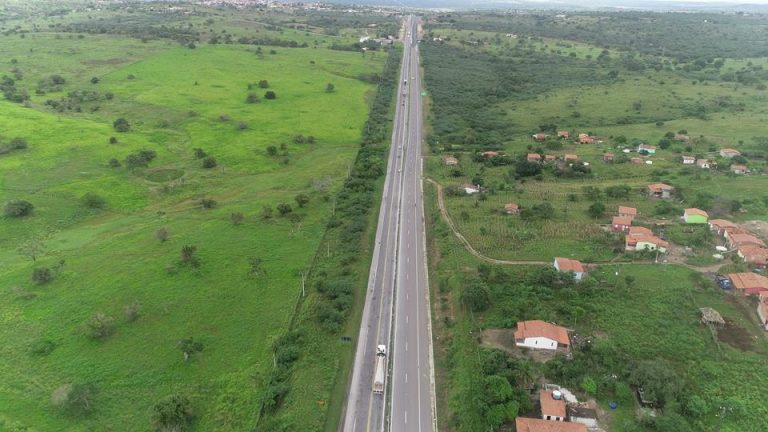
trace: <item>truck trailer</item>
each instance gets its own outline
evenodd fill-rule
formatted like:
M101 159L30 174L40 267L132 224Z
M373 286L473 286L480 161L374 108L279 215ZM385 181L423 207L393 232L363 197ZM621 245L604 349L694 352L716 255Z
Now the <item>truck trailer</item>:
M386 345L378 345L376 355L376 364L374 376L373 392L377 394L383 394L385 389L386 369Z

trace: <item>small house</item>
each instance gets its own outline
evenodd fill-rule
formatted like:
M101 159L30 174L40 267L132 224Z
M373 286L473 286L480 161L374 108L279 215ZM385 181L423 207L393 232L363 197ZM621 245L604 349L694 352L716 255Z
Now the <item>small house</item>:
M554 155L549 154L545 155L545 162L549 163L552 162L556 161L556 156Z
M768 295L760 294L760 299L757 310L759 318L760 318L761 326L764 330L768 331Z
M655 154L656 150L656 147L652 145L646 144L640 144L637 148L638 153Z
M539 419L520 417L515 418L516 432L588 432L587 426L581 423L569 422L555 422Z
M514 203L506 203L504 207L504 212L511 215L514 214L519 214L520 210L518 204Z
M607 163L613 162L614 160L614 154L612 153L607 153L603 154L603 161Z
M557 257L554 261L554 268L560 272L574 272L574 280L579 281L586 275L586 271L583 265L580 261L561 257Z
M707 224L708 216L707 212L696 208L688 208L684 210L683 220L687 223L692 224Z
M648 192L650 197L654 198L658 198L667 199L671 197L675 187L661 183L654 183L656 184L651 184L647 186Z
M584 144L593 144L597 142L596 138L587 134L583 133L579 134L578 139L579 143Z
M746 165L736 164L732 164L730 167L730 171L735 174L740 175L746 174L748 169Z
M731 226L726 226L723 230L723 236L730 246L732 244L731 237L738 234L750 234L750 232L736 225Z
M563 422L566 418L566 404L560 391L556 390L540 390L539 397L542 420L546 420Z
M675 134L673 139L676 141L683 142L689 141L690 137L687 135L678 133L676 134Z
M741 154L738 150L731 148L722 148L719 153L721 157L730 159L737 156L740 156Z
M618 216L613 216L612 223L611 227L614 232L628 232L630 228L632 223L632 219L628 217Z
M714 219L708 221L709 226L710 230L714 231L717 235L722 236L724 235L727 228L736 228L737 226L736 224L730 221L722 219Z
M569 406L568 411L569 417L571 422L575 423L579 423L585 425L588 429L593 429L598 427L598 421L597 410L578 406Z
M564 160L567 161L578 161L579 159L577 155L573 154L565 154L564 156Z
M696 160L695 158L696 157L683 155L682 158L682 163L685 165L691 165L695 164Z
M486 158L490 158L499 156L499 153L495 151L486 151L482 153L482 156Z
M631 226L625 238L625 250L630 251L657 251L662 253L666 253L669 243L659 238L648 228L635 226Z
M768 292L768 278L758 274L750 272L745 272L741 273L733 273L726 275L731 281L734 288L744 295L760 295L760 293Z
M631 163L640 165L644 164L644 160L642 158L638 157L632 157L630 160Z
M636 208L623 206L619 206L618 211L618 215L620 216L629 218L633 220L637 215L637 213L638 213Z
M535 141L541 142L546 140L547 136L545 133L541 132L533 135L532 136Z
M540 162L541 160L541 155L537 153L528 153L527 156L527 161L530 162Z
M563 139L567 139L571 136L570 135L569 131L558 131L558 138Z
M519 321L514 335L516 345L534 349L540 349L555 350L562 347L566 349L570 346L570 342L567 331L564 327L559 326L540 320L533 320L529 321Z
M737 247L737 255L745 261L746 263L760 266L764 266L768 265L768 249L759 245L748 244Z
M713 162L708 159L697 159L696 162L697 167L701 168L702 169L709 169L712 167L712 163Z
M739 248L748 245L752 245L756 246L765 247L766 245L761 239L751 234L747 233L735 233L728 229L726 229L728 245L732 248Z
M459 162L458 159L452 156L447 156L446 158L445 156L444 162L446 166L457 166Z

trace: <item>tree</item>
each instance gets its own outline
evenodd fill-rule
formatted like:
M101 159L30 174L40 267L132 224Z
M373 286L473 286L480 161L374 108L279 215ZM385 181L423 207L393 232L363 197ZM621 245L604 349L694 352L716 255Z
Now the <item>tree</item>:
M267 80L260 80L258 83L258 87L264 89L269 88L270 86Z
M677 375L670 365L666 361L659 359L641 361L631 372L629 378L630 384L641 387L643 387L645 399L658 402L662 406L667 402L673 400L679 391L680 387L680 383Z
M158 229L155 233L155 238L161 242L161 243L167 241L170 235L170 231L166 228L165 227Z
M118 143L118 139L115 137L113 136L109 138L109 143L112 144L116 144Z
M310 201L310 197L308 195L304 194L298 194L294 198L299 207L302 208Z
M42 240L38 237L32 237L20 244L17 250L19 254L30 259L35 263L37 258L45 252L45 246Z
M195 340L191 337L180 340L178 343L178 348L182 351L184 358L184 362L188 361L191 356L196 353L203 351L204 345L200 342Z
M202 161L202 167L206 169L210 169L216 167L217 163L216 159L212 156L206 156Z
M670 139L666 138L663 138L659 140L658 144L661 149L667 149L671 146L672 142Z
M202 159L206 157L207 155L207 153L201 148L195 148L194 151L194 157L197 159Z
M290 205L286 203L281 203L277 205L277 209L281 216L284 216L292 212L292 209Z
M236 213L231 213L230 218L231 222L235 225L239 225L244 221L244 217L243 213L239 212L234 212Z
M99 195L92 192L88 192L82 196L80 200L82 204L86 207L90 209L103 209L107 207L107 204L105 199Z
M264 97L264 98L268 100L272 100L276 99L276 94L275 92L270 90L270 91L265 92Z
M90 81L93 84L98 84L100 81L101 80L97 77L92 77Z
M258 95L254 93L249 93L246 98L246 103L250 104L254 104L260 102L260 99Z
M334 92L335 88L334 84L330 83L329 83L326 85L325 92L328 93Z
M124 118L118 118L113 122L113 126L116 131L121 132L126 132L130 130L130 125L128 121Z
M592 377L586 376L581 380L580 386L586 393L593 396L597 394L598 386L596 381Z
M264 205L261 212L261 218L264 219L271 219L272 217L273 211L272 207L268 205Z
M53 279L53 275L50 268L46 267L37 267L33 269L31 279L36 283L40 285L45 284L49 282Z
M51 401L54 406L66 414L75 417L80 417L89 414L93 409L96 392L96 388L92 384L84 383L71 383L58 387L52 394Z
M596 219L602 216L605 211L605 205L601 202L594 202L588 209L588 213L591 217Z
M277 147L273 145L271 145L267 147L267 154L270 156L276 156L277 154Z
M480 312L486 310L490 305L490 294L486 285L479 281L474 281L465 286L461 293L461 301L474 312Z
M104 313L98 312L93 315L85 324L86 330L86 334L93 339L104 339L111 335L114 331L114 319Z
M182 264L188 265L194 268L200 267L200 261L196 254L197 250L197 247L193 245L186 245L181 248L181 260Z
M18 218L27 216L31 214L34 208L34 205L28 201L20 199L14 199L6 202L4 206L4 213L6 217L13 218Z
M175 394L156 404L153 408L153 422L158 432L183 432L188 429L195 416L190 400L185 396Z
M516 163L513 175L518 178L525 177L531 177L540 174L542 170L541 165L537 163L531 162L526 161L528 160L521 160Z

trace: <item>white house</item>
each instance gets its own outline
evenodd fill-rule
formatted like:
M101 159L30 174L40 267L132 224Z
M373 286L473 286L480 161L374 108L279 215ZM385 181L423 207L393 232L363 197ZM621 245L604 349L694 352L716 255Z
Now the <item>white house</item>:
M692 156L688 156L684 155L682 157L682 163L685 165L691 165L695 164L696 159Z
M517 329L514 334L515 340L517 346L539 349L555 350L559 348L568 348L570 343L567 330L563 327L552 324L539 320L533 320L529 321L519 321L517 325Z
M648 154L655 154L656 150L656 147L652 145L644 144L640 144L637 148L638 153L639 152L645 152Z
M461 187L465 192L465 193L469 195L479 193L480 191L479 187L469 184L465 184Z
M699 168L706 169L710 169L711 167L711 161L708 159L698 159L697 158L696 163Z

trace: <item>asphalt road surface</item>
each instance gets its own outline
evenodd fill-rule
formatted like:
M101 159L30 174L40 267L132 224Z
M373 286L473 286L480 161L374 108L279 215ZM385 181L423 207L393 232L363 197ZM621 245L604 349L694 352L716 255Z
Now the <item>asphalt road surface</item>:
M422 119L416 17L407 17L404 26L404 50L393 129L393 135L366 297L356 351L354 367L343 422L344 432L419 431L435 431L434 382L426 259L422 185L421 140ZM387 346L387 372L385 394L373 393L376 347L380 344Z

